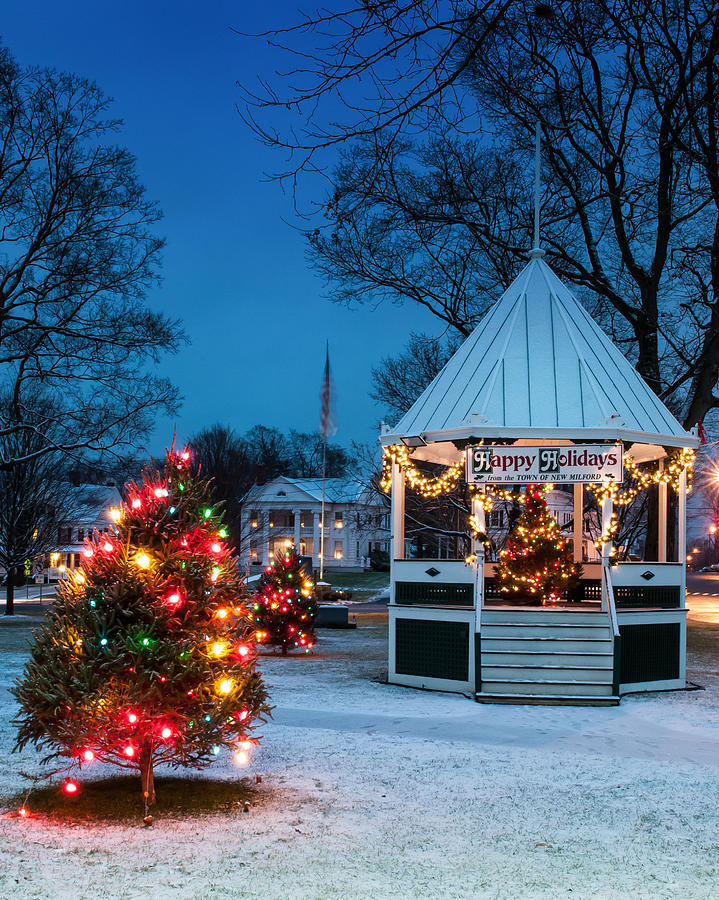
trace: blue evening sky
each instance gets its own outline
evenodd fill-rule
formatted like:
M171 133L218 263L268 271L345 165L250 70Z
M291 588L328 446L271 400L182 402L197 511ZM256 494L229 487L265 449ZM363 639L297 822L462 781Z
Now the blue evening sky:
M167 239L162 285L149 297L153 306L182 319L193 343L165 363L165 369L185 398L177 423L180 441L205 425L224 422L242 432L256 423L310 431L318 427L325 338L329 339L336 395L337 442L375 441L381 410L368 396L372 367L403 346L410 330L438 330L429 316L413 308L388 305L347 310L323 298L323 283L306 265L304 239L284 221L292 218L292 198L263 174L281 168L282 160L248 133L234 107L241 97L237 84L271 72L278 62L262 41L250 41L230 32L230 26L250 32L295 21L297 3L286 0L265 4L230 2L139 2L132 0L115 4L84 0L4 0L0 17L0 38L21 64L51 65L92 79L115 101L114 113L126 123L117 141L134 153L149 196L159 202L166 215L159 229ZM172 421L159 421L150 448L159 452L171 437Z

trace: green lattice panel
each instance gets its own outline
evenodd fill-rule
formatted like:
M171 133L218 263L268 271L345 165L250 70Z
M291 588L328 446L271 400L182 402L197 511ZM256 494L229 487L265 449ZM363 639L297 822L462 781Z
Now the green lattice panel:
M465 583L438 583L416 582L395 582L395 603L405 605L420 604L440 606L458 606L473 607L473 585Z
M398 618L396 622L395 641L395 669L398 674L461 681L468 681L469 665L469 623Z

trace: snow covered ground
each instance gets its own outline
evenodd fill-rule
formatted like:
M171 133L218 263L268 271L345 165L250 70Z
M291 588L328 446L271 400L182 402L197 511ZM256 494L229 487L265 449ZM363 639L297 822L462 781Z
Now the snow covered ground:
M707 607L694 618L690 678L707 686L707 691L625 698L619 708L485 707L458 696L425 693L376 683L385 666L386 622L384 616L359 614L357 631L323 631L316 657L263 657L262 665L276 709L247 775L262 774L261 794L249 814L226 812L189 818L159 818L151 830L132 825L55 824L42 818L0 818L0 896L26 898L211 898L220 897L305 898L540 898L719 897L719 672L717 611ZM27 627L0 627L0 799L23 787L16 770L36 767L34 752L10 757L12 702L4 688L22 665ZM236 778L239 770L219 762L207 775Z

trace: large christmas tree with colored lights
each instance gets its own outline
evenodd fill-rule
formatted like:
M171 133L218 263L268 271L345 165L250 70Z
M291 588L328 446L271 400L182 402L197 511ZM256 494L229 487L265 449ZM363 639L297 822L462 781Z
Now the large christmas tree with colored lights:
M581 565L573 563L571 548L562 535L558 522L549 512L542 487L528 484L524 497L524 509L508 536L506 547L501 553L495 576L501 592L518 594L531 601L543 605L557 603L564 592L576 585L582 570Z
M154 802L153 768L158 764L197 768L206 767L223 749L235 753L238 764L247 763L257 721L267 712L266 693L255 663L254 624L247 610L221 518L210 498L208 480L191 476L188 453L170 452L163 473L146 471L141 485L131 484L112 530L95 534L84 543L81 567L59 583L57 598L45 624L37 633L29 664L13 691L19 702L17 749L31 743L51 750L47 758L68 757L80 764L107 762L140 772L146 807Z
M290 650L310 651L315 642L314 621L316 614L316 605L313 595L313 583L305 574L299 555L293 547L277 552L272 563L266 567L260 579L252 607L256 623L256 639L259 644L280 647L284 656Z

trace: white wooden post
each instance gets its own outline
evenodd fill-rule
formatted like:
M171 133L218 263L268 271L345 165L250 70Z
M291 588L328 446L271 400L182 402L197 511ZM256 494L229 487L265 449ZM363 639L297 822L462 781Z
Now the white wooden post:
M301 510L297 509L293 510L294 522L294 545L295 549L299 554L300 546Z
M603 500L601 506L601 526L603 534L607 533L610 527L613 511L613 500L611 495ZM604 541L602 545L602 568L608 568L613 544L611 538ZM602 582L602 608L608 611L608 599L605 592L605 580L603 577Z
M399 465L393 462L392 469L391 502L391 523L392 527L391 550L391 560L404 559L405 555L404 525L405 507L405 477L404 472Z
M270 564L269 546L270 544L270 535L269 522L272 512L268 509L262 515L262 540L263 564L266 566Z
M475 631L480 632L480 613L484 599L484 571L485 545L476 538L473 542L472 551L475 557L476 574L475 583ZM479 498L475 497L472 501L472 512L476 523L476 527L479 532L486 534L486 517L485 510Z
M313 512L313 567L319 568L320 542L320 535L319 524L320 516L319 512Z
M660 482L658 486L658 562L667 562L667 524L668 504L667 500L668 496L667 487L666 483ZM663 460L660 464L660 470L664 470Z
M576 563L581 563L583 559L583 483L578 483L573 485L573 561Z
M678 532L677 537L678 561L681 565L680 605L683 609L686 604L686 558L687 554L686 531L686 505L687 483L687 469L685 467L680 474L678 482Z
M481 688L481 662L480 645L481 615L484 602L484 571L485 545L479 540L475 538L473 542L472 551L475 557L474 633L472 639L474 643L473 647L468 648L470 659L474 659L474 673L469 676L473 680L475 692L479 692ZM475 519L475 527L478 532L486 534L486 516L484 507L479 497L474 497L472 501L472 512Z

